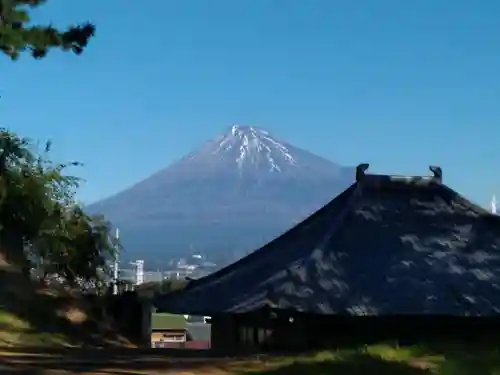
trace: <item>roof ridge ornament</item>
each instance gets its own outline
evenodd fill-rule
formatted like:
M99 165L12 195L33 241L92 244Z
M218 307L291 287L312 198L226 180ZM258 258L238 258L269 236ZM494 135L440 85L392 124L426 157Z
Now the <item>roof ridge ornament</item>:
M433 174L433 180L437 183L441 184L442 182L442 168L438 166L432 165L430 165L429 168L430 170Z
M367 163L361 163L363 164L359 164L356 168L356 181L359 182L363 180L364 179L366 170L368 170L369 166L369 164Z

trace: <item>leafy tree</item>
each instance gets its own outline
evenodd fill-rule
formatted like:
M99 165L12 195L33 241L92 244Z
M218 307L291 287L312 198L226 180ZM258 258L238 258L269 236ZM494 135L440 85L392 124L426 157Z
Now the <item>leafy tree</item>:
M0 0L0 50L13 59L17 59L22 51L29 51L34 58L39 59L45 57L49 49L54 48L59 48L65 51L71 51L77 54L81 54L95 32L95 26L90 23L86 23L79 25L69 27L65 30L60 30L50 25L44 26L31 24L30 12L34 8L45 4L48 0Z
M56 272L73 283L80 279L86 280L95 279L108 272L108 261L113 255L115 244L110 241L109 224L102 217L88 217L75 201L74 195L80 179L64 174L65 168L78 164L53 164L48 157L50 143L40 155L28 139L22 138L4 129L0 129L0 256L5 261L22 269L25 273L29 272L32 262L37 263L46 273ZM34 8L46 4L47 0L0 0L0 51L14 60L18 58L22 52L27 52L37 59L44 58L49 50L55 48L81 54L95 32L95 27L90 23L70 26L64 30L55 28L51 25L39 25L33 24L30 16Z
M32 241L33 245L31 255L42 264L45 274L56 274L62 277L71 284L92 280L97 281L110 274L110 262L114 256L115 246L110 236L110 225L100 216L91 217L86 215L80 206L73 206L60 208L61 214L56 217L56 226L51 222L39 232L38 236Z
M110 235L110 224L101 217L89 217L74 199L80 180L64 173L65 169L79 163L56 164L48 159L51 144L47 144L43 153L38 153L29 140L20 137L4 129L0 132L0 253L9 263L17 265L27 273L33 261L46 273L56 273L72 284L82 280L96 280L109 273L108 263L113 258L116 245Z
M33 237L38 230L34 220L36 216L41 214L45 215L45 192L40 180L34 178L33 171L28 168L36 162L35 155L30 151L28 141L4 130L0 130L0 222L1 228L0 237L2 254L7 262L18 265L25 270L29 266L24 255L25 239Z

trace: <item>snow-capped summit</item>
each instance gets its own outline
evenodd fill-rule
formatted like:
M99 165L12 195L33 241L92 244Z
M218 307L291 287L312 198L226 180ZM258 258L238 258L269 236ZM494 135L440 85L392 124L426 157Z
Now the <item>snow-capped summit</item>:
M258 127L239 125L233 125L227 133L217 138L211 146L213 154L219 154L226 158L230 155L234 157L234 161L239 168L243 168L245 164L252 165L256 167L267 169L271 172L280 172L283 164L290 166L296 163L286 144L271 136L268 131Z
M341 168L333 163L294 146L276 137L266 130L260 127L243 125L233 125L220 135L209 141L180 161L185 168L188 162L192 168L199 167L202 174L208 173L213 177L221 173L225 175L233 173L239 176L245 176L247 181L261 181L265 178L274 178L270 175L278 175L301 178L305 175L319 176L336 174Z
M269 137L269 132L262 128L257 126L255 126L243 125L235 124L230 127L230 130L226 133L230 133L232 136L241 138L246 137Z
M211 249L222 251L248 251L271 239L327 202L344 189L354 180L354 168L343 167L279 139L260 127L233 125L216 137L200 146L191 153L133 186L88 208L91 213L102 213L121 229L124 246L132 251L162 252L165 248L174 253L182 252L188 249L205 253ZM151 259L151 255L141 254L141 259Z
M233 136L237 136L240 137L245 136L249 134L255 135L256 137L256 133L268 134L268 132L263 129L259 127L254 126L242 125L235 124L231 126L231 130L230 131Z

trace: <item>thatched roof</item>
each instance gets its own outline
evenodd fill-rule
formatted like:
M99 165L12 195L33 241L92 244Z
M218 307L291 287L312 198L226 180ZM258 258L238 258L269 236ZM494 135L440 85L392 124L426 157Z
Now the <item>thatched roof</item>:
M184 291L160 298L156 302L159 309L172 312L209 315L224 312L243 313L266 308L326 314L338 313L358 315L371 314L417 314L488 315L500 312L500 218L472 203L442 183L440 168L433 168L434 177L403 177L365 174L366 164L358 167L356 182L340 195L304 221L273 241L237 262L211 275L190 283Z

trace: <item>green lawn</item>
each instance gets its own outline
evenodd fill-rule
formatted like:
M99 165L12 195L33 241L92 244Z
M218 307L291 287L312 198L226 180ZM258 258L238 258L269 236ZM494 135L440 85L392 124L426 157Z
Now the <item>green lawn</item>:
M427 346L400 347L396 345L380 344L352 349L328 351L292 358L280 358L255 360L246 362L237 362L220 367L221 374L232 375L297 375L301 374L320 375L334 374L345 375L366 375L370 374L403 375L500 375L500 353L496 348L474 345L444 344L438 344Z
M278 358L266 360L256 360L246 363L242 362L226 365L225 374L238 375L297 375L301 374L320 375L334 374L345 375L366 375L370 374L399 375L481 375L500 375L500 354L498 350L481 346L437 345L432 348L422 346L408 347L403 348L388 344L382 344L359 348L320 352L312 355L293 358Z

